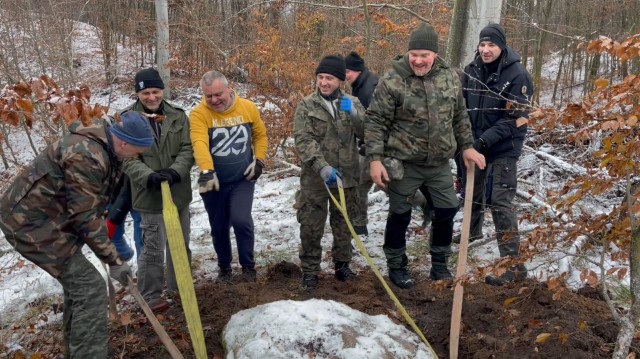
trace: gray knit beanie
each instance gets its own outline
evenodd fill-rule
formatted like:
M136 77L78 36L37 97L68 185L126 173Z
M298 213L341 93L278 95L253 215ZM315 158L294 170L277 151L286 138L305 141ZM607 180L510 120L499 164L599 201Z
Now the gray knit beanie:
M431 25L423 22L415 29L410 34L408 46L408 50L430 50L437 53L438 51L438 36Z

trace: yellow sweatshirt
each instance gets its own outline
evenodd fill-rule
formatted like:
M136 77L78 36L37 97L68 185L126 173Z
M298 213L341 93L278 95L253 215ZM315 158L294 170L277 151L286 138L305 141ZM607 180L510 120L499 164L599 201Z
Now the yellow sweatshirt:
M195 163L202 170L215 170L220 183L237 181L244 178L244 172L254 158L264 160L267 152L267 137L265 125L261 119L257 106L252 102L234 95L233 102L230 108L223 112L215 112L207 105L205 99L190 112L190 134L194 153Z

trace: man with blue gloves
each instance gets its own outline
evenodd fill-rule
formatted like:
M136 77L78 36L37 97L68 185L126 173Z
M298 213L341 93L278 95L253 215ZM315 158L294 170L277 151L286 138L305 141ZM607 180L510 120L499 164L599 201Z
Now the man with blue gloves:
M299 207L297 215L300 226L301 249L299 255L303 274L302 287L306 289L316 289L322 256L321 242L327 217L327 204L329 204L330 221L333 237L332 253L336 279L342 281L352 280L356 277L349 267L352 255L350 240L351 236L346 222L340 211L330 199L326 185L335 197L339 198L338 186L343 187L347 206L355 206L360 175L358 147L353 137L363 138L363 128L364 109L357 98L343 93L340 89L346 71L344 59L338 55L328 55L321 60L316 70L316 92L305 97L297 106L294 118L294 132L295 146L302 163L300 179L301 188L296 199Z

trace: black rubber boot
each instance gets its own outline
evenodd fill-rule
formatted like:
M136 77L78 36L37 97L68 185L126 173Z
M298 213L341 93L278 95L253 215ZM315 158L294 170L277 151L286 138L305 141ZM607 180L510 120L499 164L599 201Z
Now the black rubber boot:
M318 277L316 274L310 273L304 273L302 277L302 288L307 290L316 289L318 284Z
M435 280L449 280L453 279L453 277L447 266L448 255L441 253L437 253L431 252L431 256L432 266L430 272L430 279Z
M414 280L410 276L406 267L395 269L389 269L389 278L391 282L400 288L405 289L412 288L415 284Z

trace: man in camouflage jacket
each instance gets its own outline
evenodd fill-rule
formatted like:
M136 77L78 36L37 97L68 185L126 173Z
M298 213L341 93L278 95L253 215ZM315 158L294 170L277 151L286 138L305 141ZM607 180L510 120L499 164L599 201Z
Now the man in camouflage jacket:
M392 66L379 82L368 110L365 135L366 153L370 162L370 173L373 181L382 188L388 187L390 207L385 232L384 251L386 256L391 282L402 288L411 288L414 283L407 271L408 259L406 255L406 231L411 219L411 204L408 200L419 188L425 196L433 212L430 254L432 262L430 277L435 280L452 278L447 266L447 260L451 252L453 220L458 208L449 162L457 148L461 149L466 163L472 162L484 169L484 157L472 148L473 140L458 75L437 57L438 45L438 36L430 25L423 23L410 34L408 53L393 60ZM383 166L383 159L387 167Z
M107 319L107 296L105 283L101 275L81 252L86 243L100 260L110 265L111 276L126 285L128 277L131 273L127 264L120 259L115 247L107 238L106 227L102 215L121 174L121 162L123 158L136 157L151 145L153 138L141 115L122 116L122 124L113 124L108 119L85 127L78 123L71 126L70 133L49 146L28 166L16 178L3 195L0 204L0 228L11 245L26 258L46 271L62 284L64 296L64 312L63 316L65 347L65 357L78 358L106 358L108 338Z
M330 198L324 184L329 186L332 193L339 199L337 185L343 185L347 206L355 205L360 174L358 149L354 136L362 138L364 109L357 98L343 93L340 89L340 85L345 79L345 60L337 54L323 57L316 71L317 90L312 94L307 96L298 104L294 117L294 136L296 149L302 162L300 181L301 189L297 196L301 243L300 255L301 267L303 273L302 284L304 288L312 289L316 287L322 256L321 242L327 215L327 202L329 202L330 222L334 238L332 252L336 278L341 281L352 280L356 275L348 268L352 255L350 240L351 236L344 218Z
M125 161L124 170L131 181L132 208L140 213L143 243L142 252L138 260L138 287L142 295L152 309L165 306L165 301L161 299L164 286L165 254L167 266L167 289L174 292L178 290L171 256L167 244L167 235L164 223L161 183L166 180L170 186L172 198L177 208L189 263L191 259L191 252L189 248L190 230L190 221L189 206L192 196L190 171L194 163L188 118L183 110L172 105L163 99L164 83L155 69L149 68L139 71L135 76L135 89L139 98L134 104L125 109L123 113L134 111L143 114L154 135L155 142L142 156Z

